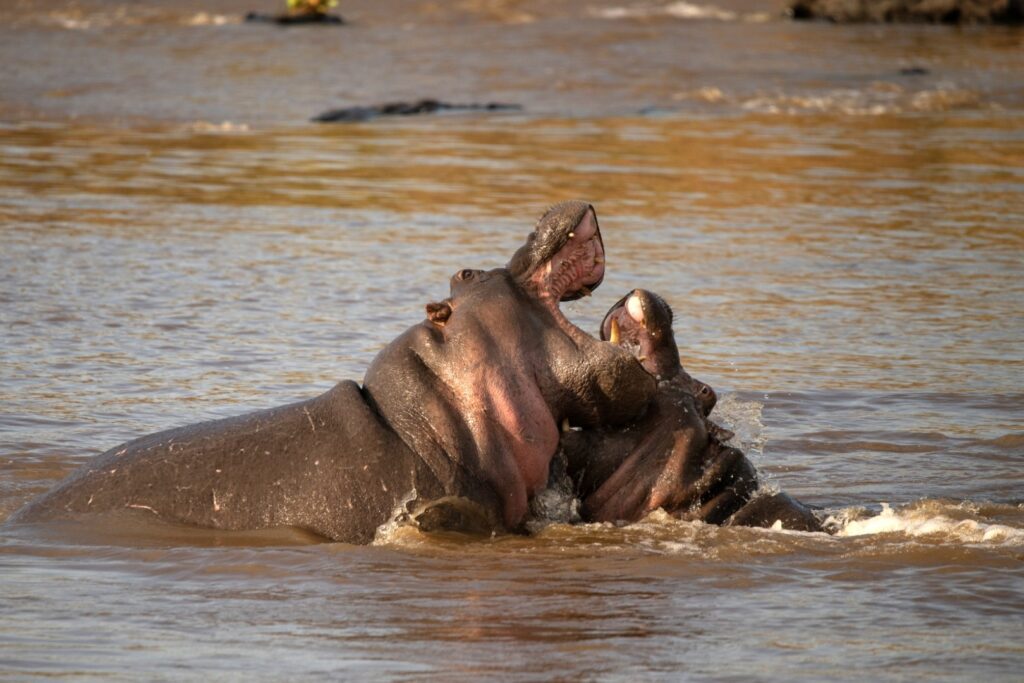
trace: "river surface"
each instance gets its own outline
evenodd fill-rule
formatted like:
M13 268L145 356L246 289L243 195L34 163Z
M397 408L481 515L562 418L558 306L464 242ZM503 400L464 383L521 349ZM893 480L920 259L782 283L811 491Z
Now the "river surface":
M282 29L239 22L246 9L275 10L270 2L63 2L10 0L0 13L0 521L99 452L144 433L312 397L342 379L359 379L380 347L423 316L423 304L445 297L454 270L502 266L550 202L580 196L598 207L609 273L594 297L563 307L583 329L594 330L607 307L634 286L658 291L673 305L684 365L723 396L715 418L731 426L770 488L786 490L829 516L837 535L713 527L654 515L635 526L540 524L533 535L474 539L387 528L370 547L319 542L298 530L228 533L125 522L98 535L24 526L0 527L0 679L66 677L82 680L509 680L1020 681L1024 664L1024 38L1021 28L790 24L771 3L594 2L341 2L348 27ZM419 98L520 104L518 113L468 113L343 125L308 123L326 108Z

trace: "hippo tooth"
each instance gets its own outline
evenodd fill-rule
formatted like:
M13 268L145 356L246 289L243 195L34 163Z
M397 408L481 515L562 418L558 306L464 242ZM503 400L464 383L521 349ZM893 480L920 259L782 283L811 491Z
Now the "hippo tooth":
M645 319L643 307L643 304L640 298L636 296L632 296L627 300L625 308L630 317L638 323L643 324Z
M575 233L571 231L567 234L570 239L574 238L575 234Z
M568 418L563 418L561 429L563 433L569 432L571 429L570 424Z
M594 265L600 265L604 263L605 259L601 256L595 256L594 259Z
M619 344L620 336L620 331L618 323L616 319L612 318L610 327L609 342L613 344Z

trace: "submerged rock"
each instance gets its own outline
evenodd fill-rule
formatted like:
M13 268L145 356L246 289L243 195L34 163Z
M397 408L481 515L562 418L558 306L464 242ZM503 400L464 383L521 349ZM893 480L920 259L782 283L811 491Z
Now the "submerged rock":
M973 23L1021 23L1024 19L1024 0L790 0L789 11L792 17L799 20L821 19L839 23L942 23L948 24Z
M256 12L249 12L245 17L245 22L266 23L272 23L283 26L307 24L334 25L342 25L346 22L341 16L317 12L289 13L274 15L263 14Z
M454 104L432 99L423 99L412 102L395 102L370 106L356 106L329 110L313 118L314 122L360 122L383 116L408 116L433 113L444 110L472 110L487 111L510 110L521 110L521 105L493 102L485 103Z

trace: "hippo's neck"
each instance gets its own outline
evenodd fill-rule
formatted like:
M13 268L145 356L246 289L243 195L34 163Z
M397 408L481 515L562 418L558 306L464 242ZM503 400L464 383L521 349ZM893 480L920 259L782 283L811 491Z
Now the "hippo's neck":
M537 286L531 281L526 281L521 286L521 290L527 299L532 300L538 308L544 311L549 319L551 324L582 350L586 350L590 345L602 343L571 322L562 312L559 305L559 300L549 292Z
M537 375L548 363L543 356L545 331L539 327L532 303L524 300L505 273L493 272L470 292L451 301L452 314L440 325L425 322L411 328L380 353L364 377L364 391L371 403L399 436L435 470L449 494L484 501L489 498L500 500L502 517L507 527L516 527L526 514L528 497L546 483L550 461L557 449L558 431L549 403L539 387Z
M545 346L544 357L549 360L537 375L542 378L542 391L552 412L558 420L568 419L572 425L590 427L625 424L642 415L656 391L656 381L631 354L611 343L600 340L586 333L567 319L553 301L534 298L534 305L544 333L538 337Z

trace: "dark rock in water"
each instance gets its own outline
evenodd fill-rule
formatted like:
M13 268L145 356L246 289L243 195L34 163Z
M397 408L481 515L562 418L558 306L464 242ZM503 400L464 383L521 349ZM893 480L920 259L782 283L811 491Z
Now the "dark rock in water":
M906 67L899 70L900 75L909 76L916 76L927 75L930 73L928 69L921 67Z
M341 16L322 13L304 13L268 15L250 11L245 17L245 22L264 23L272 23L283 26L310 24L319 25L342 25L346 22Z
M360 122L383 116L408 116L434 113L444 110L474 110L478 111L521 110L521 105L492 102L486 103L454 104L432 99L424 99L412 102L395 102L372 106L358 106L329 110L313 118L314 122Z
M1016 24L1024 22L1024 0L790 0L789 11L793 19L804 20L819 19L840 23L933 23L956 24L985 23Z

